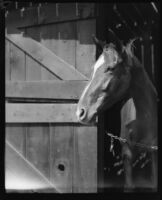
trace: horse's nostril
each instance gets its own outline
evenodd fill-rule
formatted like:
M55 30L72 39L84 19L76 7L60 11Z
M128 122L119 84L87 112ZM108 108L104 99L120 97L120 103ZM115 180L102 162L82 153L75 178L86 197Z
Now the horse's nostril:
M79 118L82 119L84 118L86 113L85 111L86 110L82 108L80 111Z

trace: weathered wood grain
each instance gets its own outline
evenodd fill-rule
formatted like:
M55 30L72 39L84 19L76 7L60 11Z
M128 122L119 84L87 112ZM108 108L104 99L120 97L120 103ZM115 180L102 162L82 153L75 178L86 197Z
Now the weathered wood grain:
M74 152L73 145L73 126L68 124L56 125L52 124L50 128L50 148L51 156L50 154L51 171L50 173L51 181L61 192L66 193L70 193L72 192L72 188L73 180L72 181L73 173L73 165L72 167L73 161L73 150Z
M97 127L76 126L75 128L74 137L74 161L73 182L73 192L76 193L83 193L81 192L88 193L93 193L97 192Z
M75 19L77 18L76 11L76 3L59 3L58 6L58 19L61 21L67 20L66 21L70 20Z
M27 9L26 7L22 13L21 12L21 17L22 19L21 20L23 21L23 25L22 23L21 26L19 24L18 27L22 27L23 26L24 27L33 25L37 25L38 23L38 8L36 7L27 7Z
M25 66L25 53L15 46L16 45L10 44L10 59L11 75L11 80L25 80L26 73Z
M78 3L77 8L78 6L78 14L79 18L83 18L94 17L95 15L95 4L93 3L87 3L83 2L85 3Z
M11 36L6 36L7 39L12 42L16 45L18 46L31 56L31 57L35 59L44 65L50 71L58 76L64 80L87 80L87 78L82 74L76 70L75 70L73 66L67 63L63 60L57 56L52 52L48 49L39 43L35 41L30 38L24 37L16 34Z
M72 20L85 19L89 17L95 17L95 12L94 3L56 3L47 3L49 4L44 4L40 7L39 8L39 12L37 6L28 7L27 6L23 12L19 9L15 10L12 10L7 17L7 25L9 29L9 33L13 33L13 29L15 31L16 26L17 27L21 28L22 27L33 26L37 24L46 24L60 22L67 22Z
M46 69L42 67L41 68L41 80L45 81L46 80L60 80L60 78L59 78L55 75L51 73L51 72Z
M12 145L10 142L6 141L5 158L5 188L17 192L17 190L26 190L27 193L29 189L30 190L33 190L49 188L51 189L51 192L58 192L54 185L45 178L35 167L20 154L17 151Z
M38 63L30 57L27 55L26 56L25 62L26 66L26 80L28 81L32 81L41 80L41 67L39 63Z
M76 48L76 23L74 22L70 22L68 23L58 24L58 31L59 37L57 49L57 55L68 63L75 68L76 63L75 50L76 52L75 46Z
M33 123L38 122L36 123L55 122L66 122L77 122L77 119L75 114L76 108L76 104L33 104L13 103L14 104L10 103L6 104L6 122L9 123Z
M41 31L41 41L40 41L42 45L43 45L53 52L57 55L58 55L58 42L59 44L58 37L59 39L58 26L60 25L56 24L51 24L49 25L45 25L41 26L40 33ZM29 34L30 36L30 33Z
M27 130L26 147L26 158L42 173L45 177L49 179L50 166L49 163L49 153L50 155L49 148L50 141L49 132L49 128L48 124L28 124Z
M57 20L56 11L56 3L49 3L46 5L41 6L39 10L38 21L39 24L45 24L50 23L56 20Z
M10 98L24 98L49 99L64 99L75 100L79 99L81 94L85 87L87 83L87 81L17 81L8 81L6 82L5 93L5 97ZM30 80L32 77L32 73L26 77L30 77L26 79ZM33 72L33 76L34 74L36 75L32 78L36 80L37 75L37 74ZM37 79L39 79L39 75L38 77Z
M20 10L12 10L12 12L9 12L6 18L5 19L5 25L7 30L7 34L16 34L21 33L21 30L16 29L18 28L18 27L23 25L23 21L22 19Z
M39 23L39 24L43 24L63 22L67 22L72 20L85 19L89 17L95 17L95 12L94 3L57 3L57 5L53 3L48 3L47 5L43 5L40 9L40 13L38 17Z
M41 27L37 26L33 26L35 27L28 27L23 29L24 31L24 37L29 37L29 36L33 39L39 42L40 42L41 34Z
M37 62L28 56L26 56L27 58L27 62L26 62L28 66L29 70L28 69L29 73L28 74L29 80L58 80L58 79L55 75L50 72L45 68L42 66ZM29 36L33 39L37 41L42 43L42 32L44 29L45 31L48 26L43 28L41 27L35 27L25 28L25 34L28 38ZM32 79L32 78L36 75L36 79ZM52 32L47 30L47 32L51 34L51 33ZM33 75L34 72L35 75ZM37 75L35 74L38 74L38 77ZM51 41L50 42L51 44ZM44 43L43 44L44 46ZM30 77L31 75L31 78Z
M85 76L90 77L91 74L93 69L92 67L95 62L96 58L95 59L96 53L96 47L93 42L92 39L92 35L95 35L96 23L96 21L94 20L86 20L84 21L78 21L77 24L77 36L78 38L76 46L76 69L85 75Z
M25 156L26 152L26 129L25 125L19 124L6 124L5 131L5 137L6 135L5 139L11 143L18 152Z

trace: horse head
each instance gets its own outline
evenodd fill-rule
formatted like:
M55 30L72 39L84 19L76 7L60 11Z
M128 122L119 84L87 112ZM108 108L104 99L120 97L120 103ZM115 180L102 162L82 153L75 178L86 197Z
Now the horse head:
M129 87L131 78L130 68L131 64L131 43L128 43L125 47L115 34L111 31L109 31L111 42L109 43L103 42L94 37L94 41L98 47L102 49L102 53L96 62L93 67L93 72L90 80L84 90L81 96L77 106L77 110L76 114L79 122L85 124L90 124L95 122L95 119L98 114L106 109L110 108L114 104L122 98L126 93Z

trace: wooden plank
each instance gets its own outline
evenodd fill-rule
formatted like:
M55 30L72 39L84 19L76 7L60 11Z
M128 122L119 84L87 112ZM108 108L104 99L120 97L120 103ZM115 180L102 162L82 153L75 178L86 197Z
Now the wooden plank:
M76 8L76 3L59 3L58 6L58 18L60 21L64 21L66 18L67 22L69 20L75 19L77 17L76 13L77 14L76 10L77 6Z
M57 55L58 55L58 35L59 37L58 30L58 24L49 24L51 25L47 25L41 26L40 33L41 31L41 42L40 40L41 44L42 44Z
M73 192L76 193L96 193L97 191L97 127L93 126L95 127L89 126L90 127L82 126L77 126L76 128L75 126L74 137L74 162L73 183Z
M54 122L58 123L65 122L77 122L77 119L75 114L76 108L76 104L34 104L28 103L30 104L14 103L7 103L6 106L6 122L9 123L33 123L38 122L36 123Z
M9 34L22 32L21 31L21 30L16 29L17 27L22 28L28 27L29 26L33 26L37 24L45 24L63 22L67 22L73 20L83 19L95 17L95 12L94 3L57 3L57 5L54 3L49 3L45 5L42 5L39 9L35 6L29 7L22 11L19 9L10 11L7 17L7 22L6 20L7 25L7 29Z
M78 14L79 18L86 18L95 16L95 3L78 3Z
M47 68L49 68L47 69L61 78L61 79L66 80L87 80L87 78L82 74L76 70L75 70L73 66L67 63L63 60L57 56L52 52L48 49L39 43L35 41L30 38L25 37L18 35L15 34L15 35L5 37L19 47L21 49L22 49L32 57L38 61Z
M21 6L22 8L24 7L24 11L23 9L22 11L19 6L19 3L18 5L19 9L15 10L9 11L6 21L6 25L7 25L9 32L7 33L11 34L15 32L12 31L15 30L17 28L34 25L38 24L38 11L37 7L26 7L25 8L22 4ZM21 32L21 31L17 29L17 32Z
M42 67L41 68L41 79L44 80L60 80L60 78L59 78L50 72L46 69Z
M50 171L49 156L49 146L50 142L49 131L49 126L46 124L40 124L42 125L36 124L29 124L27 130L26 151L26 158L43 174L48 180L50 175L49 173Z
M39 63L38 63L30 57L27 55L26 56L26 61L25 59L26 63L26 80L28 81L32 81L32 80L36 81L37 80L41 80L41 68L42 68Z
M58 80L58 78L43 67L34 60L32 59L28 56L27 61L28 66L29 70L29 80ZM42 34L41 30L43 29L40 27L32 27L30 28L26 28L25 31L25 35L29 37L29 36L33 39L39 42L41 41ZM34 75L36 78L37 79L33 79ZM38 74L38 75L35 74L39 73ZM31 75L31 79L30 77ZM39 79L38 77L39 75Z
M20 153L25 156L26 152L26 127L24 125L20 124L6 124L5 131L6 141L9 141L16 150Z
M75 67L76 59L76 52L75 54L76 48L76 23L74 22L69 22L71 23L67 23L59 24L58 27L58 31L59 37L58 46L57 55L68 63L74 67Z
M38 23L38 8L36 7L26 7L22 13L21 15L23 23L22 25L21 23L21 28L22 26L24 27L33 25L37 25Z
M11 80L23 80L23 82L26 78L25 60L25 56L24 52L20 51L17 47L10 43L10 58L11 76ZM24 155L25 153L25 142L26 134L25 136L26 131L26 127L22 126L23 127L10 127L10 134L12 134L17 133L14 135L18 137L13 138L13 137L10 138L15 145L15 148L20 148L21 145L21 149ZM13 142L15 141L15 140L16 139L18 143Z
M54 3L49 3L46 5L41 6L39 10L38 21L39 24L45 24L50 23L57 20L56 11L56 4Z
M63 125L55 125L55 127L52 123L50 131L50 151L51 173L51 181L61 192L66 193L71 193L72 191L72 187L73 181L72 183L73 170L72 166L73 162L73 127L69 125L61 124Z
M71 20L85 19L89 17L95 17L95 12L94 3L56 3L58 4L50 3L46 4L48 5L43 5L40 9L39 18L38 16L39 22L39 24L44 24L64 22L73 21Z
M10 59L11 75L11 80L25 80L26 73L25 68L25 56L24 52L19 49L14 45L11 42L10 47Z
M92 67L95 62L96 58L96 47L92 39L92 35L95 35L96 25L96 20L87 20L85 21L78 21L77 24L77 34L78 39L76 47L76 69L85 75L85 76L90 77L90 76L92 72Z
M20 10L13 10L9 12L8 13L8 14L6 18L5 19L5 25L7 28L7 34L17 34L21 33L21 30L18 30L17 28L22 25L23 25L23 21L22 19Z
M87 84L87 81L39 81L7 81L6 84L5 94L7 98L24 98L51 99L63 99L76 100L80 98L82 92ZM27 79L30 80L32 76L32 74L29 76L27 76ZM36 78L36 76L33 77Z
M29 27L24 29L24 37L29 37L29 35L32 39L37 41L40 42L41 34L41 27L37 26L33 27Z
M43 44L44 45L58 56L60 57L73 66L75 66L75 42L76 44L75 38L75 34L76 32L74 23L63 23L65 24L61 24L49 25L41 26L41 44ZM46 80L57 79L57 78L53 76L53 77L46 75L46 73L42 75L44 75L44 80Z
M18 189L19 190L25 190L27 193L29 189L30 190L36 191L39 189L51 189L50 191L56 193L54 192L58 192L58 191L53 184L46 179L40 172L15 149L10 142L6 141L5 158L5 189L10 190L14 190L16 193Z
M10 60L10 44L6 39L5 44L5 80L10 80L11 79L11 75Z
M54 25L50 24L52 25L47 25L41 26L41 31L40 29L41 35L41 42L40 40L41 44L42 44L50 50L57 55L58 55L58 24ZM58 77L57 77L50 73L48 71L42 68L42 71L43 80L58 80ZM44 73L43 71L44 70Z

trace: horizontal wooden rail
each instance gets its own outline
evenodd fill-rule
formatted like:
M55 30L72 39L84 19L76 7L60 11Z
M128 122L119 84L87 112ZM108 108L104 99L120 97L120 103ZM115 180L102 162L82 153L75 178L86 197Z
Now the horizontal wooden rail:
M36 104L27 103L29 104L17 103L6 103L6 123L53 123L74 123L78 122L76 116L75 111L76 113L76 104L42 104L34 103Z
M47 48L38 42L28 37L23 36L23 34L14 34L10 35L7 35L6 38L7 40L16 46L23 51L29 56L33 59L37 61L39 63L45 68L55 75L56 75L62 79L63 80L88 80L88 78L77 70L71 65L66 62L62 59L56 55L51 51Z
M87 83L87 81L7 81L6 83L5 92L6 98L23 98L42 99L63 99L74 100L78 100L81 94Z

